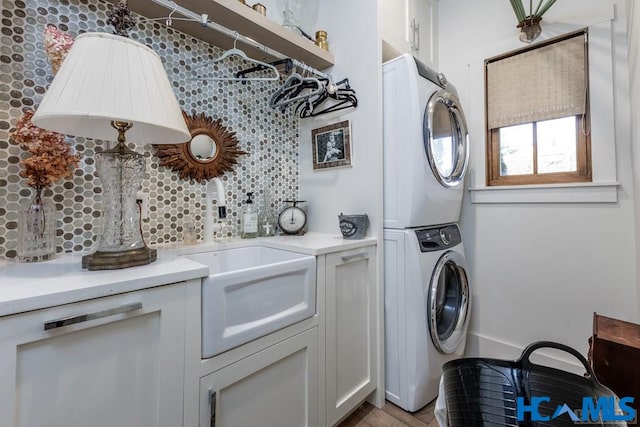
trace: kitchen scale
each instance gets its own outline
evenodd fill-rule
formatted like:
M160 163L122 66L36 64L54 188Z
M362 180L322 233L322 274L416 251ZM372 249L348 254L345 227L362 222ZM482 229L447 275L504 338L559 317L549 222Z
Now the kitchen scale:
M285 200L284 203L292 203L292 205L285 208L281 211L278 217L278 225L286 235L303 235L305 232L304 228L307 221L307 216L305 211L296 205L299 203L303 203L306 201L298 200Z

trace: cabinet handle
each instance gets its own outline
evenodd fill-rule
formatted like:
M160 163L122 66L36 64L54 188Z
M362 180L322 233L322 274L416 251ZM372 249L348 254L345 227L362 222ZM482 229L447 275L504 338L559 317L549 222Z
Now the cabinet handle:
M414 35L415 39L414 44L414 48L416 52L419 52L420 48L420 27L419 22L415 21L414 28Z
M353 254L345 255L342 256L342 260L346 262L346 261L350 261L355 259L364 258L367 256L367 252L363 251L358 253Z
M415 18L413 18L412 17L410 26L411 34L411 39L410 48L413 50L415 50Z
M127 304L122 306L101 311L77 316L73 316L59 319L47 322L44 325L44 331L83 322L107 317L119 314L132 312L142 308L142 302L137 302L135 303Z
M209 389L209 393L210 415L210 427L215 427L216 409L216 392L211 389Z

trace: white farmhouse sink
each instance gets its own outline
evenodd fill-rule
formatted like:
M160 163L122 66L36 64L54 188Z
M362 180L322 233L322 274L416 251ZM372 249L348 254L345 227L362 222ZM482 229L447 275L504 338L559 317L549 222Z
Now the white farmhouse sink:
M211 274L202 281L202 358L208 358L314 315L316 311L316 257L287 251L256 246L242 248L230 249L186 255L190 259L208 266Z

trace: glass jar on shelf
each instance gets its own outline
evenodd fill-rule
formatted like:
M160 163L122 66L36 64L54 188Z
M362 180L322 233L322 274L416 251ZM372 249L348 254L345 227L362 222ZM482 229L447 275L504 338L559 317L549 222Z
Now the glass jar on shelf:
M318 16L318 0L278 0L278 8L282 17L282 26L302 36L302 31L308 34L314 34L314 28L316 24Z

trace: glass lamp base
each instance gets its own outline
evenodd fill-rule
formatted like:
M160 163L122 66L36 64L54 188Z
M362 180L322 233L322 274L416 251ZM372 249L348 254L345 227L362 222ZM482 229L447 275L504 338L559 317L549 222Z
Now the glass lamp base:
M134 249L109 252L99 251L82 257L82 268L91 271L120 269L150 264L157 259L157 250L146 247Z

